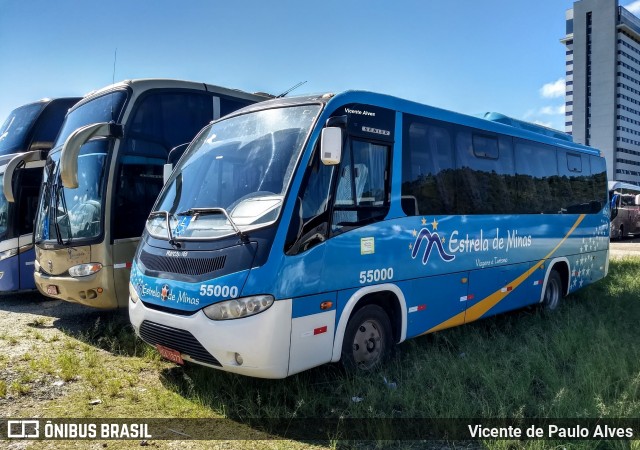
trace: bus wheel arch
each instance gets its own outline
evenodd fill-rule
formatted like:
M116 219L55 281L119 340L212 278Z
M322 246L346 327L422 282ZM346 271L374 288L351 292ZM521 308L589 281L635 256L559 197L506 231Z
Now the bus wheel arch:
M561 299L569 294L570 278L569 262L567 258L557 258L549 262L544 281L541 293L540 303L546 308L550 310L556 309ZM550 294L555 298L548 298ZM552 291L557 290L557 294Z
M369 305L374 305L382 309L387 316L391 327L392 338L392 344L396 344L405 340L406 336L407 320L407 310L404 295L400 289L395 285L391 284L382 284L384 285L367 286L357 291L347 302L340 316L336 329L331 362L337 362L341 358L345 334L350 320L361 310Z

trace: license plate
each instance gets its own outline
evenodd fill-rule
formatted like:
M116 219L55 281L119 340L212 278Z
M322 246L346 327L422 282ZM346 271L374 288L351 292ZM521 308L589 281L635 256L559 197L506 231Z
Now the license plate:
M180 352L163 346L156 343L156 348L162 357L168 360L183 366L184 362L181 356Z
M57 295L59 294L58 287L55 285L47 285L46 292L47 290L47 294L53 295Z

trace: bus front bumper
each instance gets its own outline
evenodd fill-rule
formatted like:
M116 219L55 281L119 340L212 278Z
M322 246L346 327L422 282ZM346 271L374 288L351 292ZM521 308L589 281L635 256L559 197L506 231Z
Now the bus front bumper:
M114 309L118 307L117 300L112 288L113 284L113 267L104 267L96 273L88 276L75 278L70 276L53 276L42 273L36 259L34 276L36 287L43 295L53 298L103 309Z
M278 300L268 309L256 315L239 319L218 321L211 320L200 310L189 316L168 313L147 307L142 301L133 302L130 298L129 303L129 316L138 336L151 345L160 346L180 354L182 359L214 368L249 376L263 378L283 378L288 375L290 347L292 302L288 300Z

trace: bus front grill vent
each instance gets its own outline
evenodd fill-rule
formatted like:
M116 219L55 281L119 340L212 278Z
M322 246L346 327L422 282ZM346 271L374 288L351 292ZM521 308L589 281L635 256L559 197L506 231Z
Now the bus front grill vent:
M223 269L225 265L226 255L210 258L169 257L156 255L143 251L140 253L140 260L147 269L153 271L195 276L203 275L209 273Z
M190 359L211 365L221 367L221 365L200 343L190 332L145 320L141 325L139 331L141 338L146 342L152 345L158 344L168 348L180 352L183 356L188 356Z

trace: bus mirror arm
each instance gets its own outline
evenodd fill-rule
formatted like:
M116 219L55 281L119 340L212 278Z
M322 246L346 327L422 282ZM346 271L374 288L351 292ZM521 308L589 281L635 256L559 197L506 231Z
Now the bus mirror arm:
M117 138L123 136L123 126L111 122L109 123L97 123L84 126L77 129L68 136L63 145L60 160L60 176L64 187L74 189L78 187L78 158L81 147L90 140L96 137L113 137Z
M16 170L28 162L46 160L46 154L44 155L38 150L18 155L11 159L6 168L4 173L3 184L3 193L8 202L15 202L13 190L13 177Z
M167 162L163 167L163 183L166 184L173 170L174 165L177 163L184 153L189 144L190 143L185 143L175 147L171 149L168 155Z

